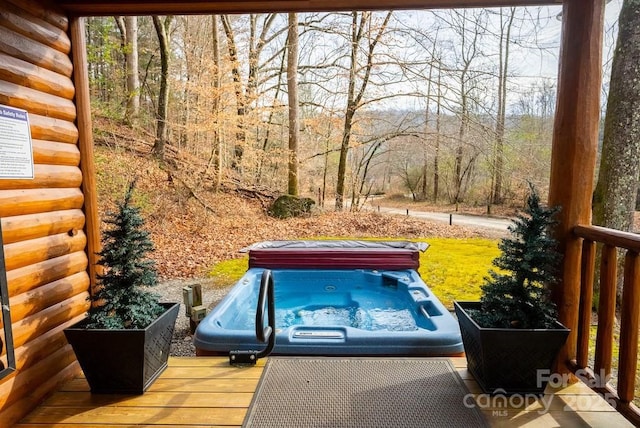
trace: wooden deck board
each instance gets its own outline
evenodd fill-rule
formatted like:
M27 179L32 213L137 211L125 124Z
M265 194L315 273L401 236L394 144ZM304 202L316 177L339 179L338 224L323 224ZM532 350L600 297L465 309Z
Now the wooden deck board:
M566 427L634 427L600 396L583 383L579 382L556 388L547 387L547 394L540 398L526 397L519 403L516 399L494 398L482 393L481 389L467 368L465 358L451 358L453 364L470 393L474 396L476 404L492 427L501 428L507 428L525 426L529 428Z
M132 396L91 394L85 379L81 377L69 381L18 424L16 428L40 428L44 426L84 428L142 426L161 428L237 427L241 426L260 378L265 363L263 359L254 367L230 367L226 357L200 357L196 358L171 358L167 369L144 395ZM521 403L497 400L492 400L482 392L466 367L466 358L455 357L451 360L474 400L470 402L481 410L492 427L540 427L561 426L584 427L615 426L633 426L599 396L581 382L561 388L552 389L542 398L527 398L526 402Z
M241 425L247 409L209 407L198 409L187 407L129 407L103 406L101 407L41 407L39 412L32 413L24 421L30 423L43 423L48 424L61 422L74 424L93 423L110 424L108 425L128 424L137 425L142 424L151 425L156 424L181 425L188 421L190 424L201 425Z
M130 407L189 407L193 408L202 407L209 407L213 402L218 407L248 407L254 394L245 392L241 393L201 392L150 392L137 396L101 394L87 394L83 392L58 392L43 404L49 407L102 407L107 406Z
M160 376L148 390L148 392L174 391L175 392L211 392L211 391L228 393L235 392L240 393L245 392L254 393L260 378L242 379L235 378L227 379L194 379L190 378L184 379L166 379ZM89 387L87 383L84 379L78 378L70 381L61 387L60 391L76 392L89 391Z

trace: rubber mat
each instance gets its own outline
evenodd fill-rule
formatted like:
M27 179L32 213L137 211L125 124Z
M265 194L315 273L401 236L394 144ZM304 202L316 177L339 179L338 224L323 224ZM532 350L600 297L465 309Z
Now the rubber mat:
M269 357L243 426L271 428L342 427L418 428L433 427L483 427L487 425L478 409L468 404L475 402L469 397L465 398L469 393L450 361L444 358L361 358Z

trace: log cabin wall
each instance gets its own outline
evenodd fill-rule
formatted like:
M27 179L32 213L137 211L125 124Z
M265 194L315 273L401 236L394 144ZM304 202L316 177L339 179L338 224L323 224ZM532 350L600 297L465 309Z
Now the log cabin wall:
M83 177L80 166L79 136L75 84L68 19L66 14L33 0L3 0L0 4L0 104L28 110L33 146L35 178L30 180L0 179L0 208L16 364L16 372L0 381L0 427L11 426L31 409L60 382L79 372L74 353L64 338L63 329L83 318L88 306L87 296L90 285L84 210ZM1 357L6 365L6 348Z

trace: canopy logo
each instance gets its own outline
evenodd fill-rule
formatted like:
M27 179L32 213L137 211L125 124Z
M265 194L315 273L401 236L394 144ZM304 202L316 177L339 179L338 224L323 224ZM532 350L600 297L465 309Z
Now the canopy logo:
M504 389L498 388L491 393L475 394L466 394L463 399L463 405L468 408L476 408L489 412L495 417L509 417L509 411L519 412L523 410L530 411L535 411L539 414L545 414L551 410L560 411L574 411L578 409L582 411L597 410L602 408L602 399L612 407L616 407L614 395L608 392L602 395L588 394L563 394L559 396L554 393L560 390L566 388L579 381L591 388L603 388L610 378L602 369L598 375L582 369L577 370L575 374L566 374L552 373L546 369L537 371L537 386L541 387L546 383L552 391L543 395L533 394L508 394Z

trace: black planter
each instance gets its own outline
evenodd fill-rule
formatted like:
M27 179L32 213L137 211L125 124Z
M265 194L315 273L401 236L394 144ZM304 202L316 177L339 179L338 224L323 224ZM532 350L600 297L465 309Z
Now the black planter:
M162 303L166 310L163 314L145 329L131 329L113 330L84 328L86 320L64 330L67 340L72 346L89 385L92 393L137 394L142 394L166 368L175 324L180 305L176 303Z
M543 394L548 382L550 371L560 349L565 342L570 330L558 322L555 329L524 329L482 328L467 314L466 309L480 309L480 302L453 302L459 323L469 370L485 393L498 393L507 395L518 394Z

